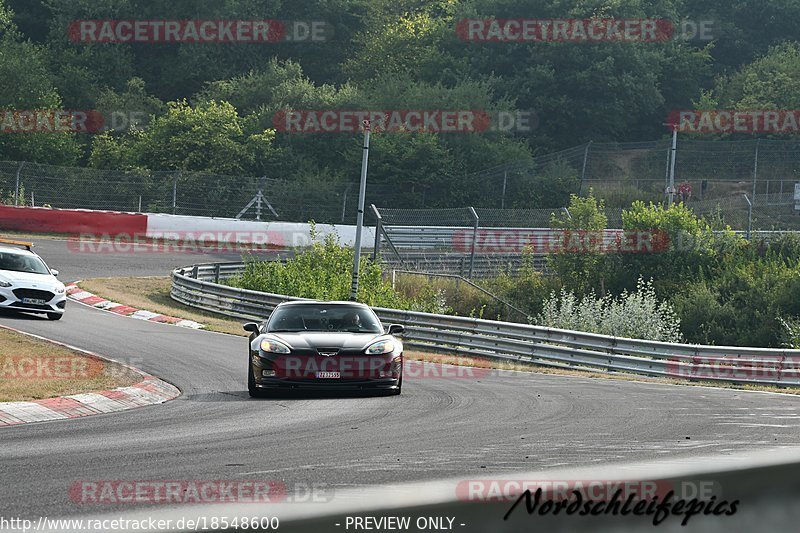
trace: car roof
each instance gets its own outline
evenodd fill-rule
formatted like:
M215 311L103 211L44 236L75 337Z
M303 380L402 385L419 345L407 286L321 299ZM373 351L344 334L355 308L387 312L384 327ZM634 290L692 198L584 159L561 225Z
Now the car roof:
M11 246L0 244L0 252L5 253L12 253L22 255L29 255L38 256L34 252Z
M322 304L327 305L335 305L355 307L370 308L367 305L359 302L347 301L328 301L306 300L297 300L293 301L282 302L278 305L282 307L287 306L316 305Z

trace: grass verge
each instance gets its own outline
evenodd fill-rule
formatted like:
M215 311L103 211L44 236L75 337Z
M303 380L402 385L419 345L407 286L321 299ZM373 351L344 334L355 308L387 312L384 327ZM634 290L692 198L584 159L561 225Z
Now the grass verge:
M215 314L198 311L172 300L169 295L171 282L169 277L130 277L128 278L101 278L83 281L79 285L89 292L110 300L134 307L171 316L195 321L205 325L206 329L223 333L246 337L249 334L242 330L243 320L225 318ZM730 389L785 393L800 395L800 389L753 385L746 385L709 381L692 381L615 373L601 373L588 370L555 368L521 362L508 362L485 358L423 352L410 350L405 353L407 359L460 366L467 366L504 371L515 371L554 375L580 377L592 379L606 379L691 386L699 385Z
M140 309L197 322L205 326L207 330L236 335L247 335L241 328L245 321L225 318L215 314L199 311L174 301L170 296L171 281L169 277L125 277L123 278L100 278L82 281L79 286L89 292L106 299Z
M84 354L41 340L0 328L0 402L25 401L111 389L124 386L129 386L141 381L141 376L126 367Z

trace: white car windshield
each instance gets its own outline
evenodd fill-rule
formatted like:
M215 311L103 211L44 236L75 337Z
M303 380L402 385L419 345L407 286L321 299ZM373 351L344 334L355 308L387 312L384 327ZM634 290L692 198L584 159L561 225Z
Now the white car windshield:
M50 273L47 267L38 257L14 253L6 253L0 252L0 270L40 274L48 274Z

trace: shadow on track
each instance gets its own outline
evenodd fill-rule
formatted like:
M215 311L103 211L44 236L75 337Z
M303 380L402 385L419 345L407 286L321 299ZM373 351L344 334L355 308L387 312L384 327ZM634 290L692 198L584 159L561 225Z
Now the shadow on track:
M283 391L274 394L268 397L258 398L251 398L246 390L238 391L217 392L202 394L187 395L181 398L185 401L210 402L214 403L221 402L262 402L266 403L278 401L295 400L316 400L339 399L370 398L378 398L390 396L395 396L382 391Z

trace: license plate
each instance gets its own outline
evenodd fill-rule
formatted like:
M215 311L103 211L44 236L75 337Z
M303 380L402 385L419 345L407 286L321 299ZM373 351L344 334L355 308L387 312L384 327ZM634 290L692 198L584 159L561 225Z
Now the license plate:
M316 378L321 379L339 379L340 377L340 372L333 372L329 371L327 372L317 372L316 374Z
M45 305L47 300L39 299L23 298L22 302L25 304L40 305Z

